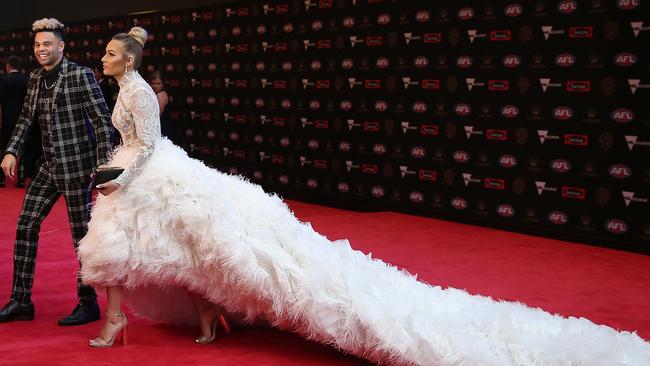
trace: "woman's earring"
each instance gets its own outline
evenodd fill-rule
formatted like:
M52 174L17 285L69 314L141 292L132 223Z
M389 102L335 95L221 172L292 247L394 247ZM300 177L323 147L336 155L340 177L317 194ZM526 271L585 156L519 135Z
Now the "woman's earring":
M126 63L124 66L124 74L126 75L128 72L128 68Z

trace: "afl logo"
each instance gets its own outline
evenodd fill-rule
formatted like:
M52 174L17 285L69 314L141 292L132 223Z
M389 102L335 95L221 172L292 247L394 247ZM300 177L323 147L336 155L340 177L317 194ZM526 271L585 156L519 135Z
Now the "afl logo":
M286 147L290 146L290 139L287 137L282 137L280 140L280 144L281 146L286 148Z
M618 53L614 58L614 62L617 66L624 67L629 67L635 65L637 62L637 55L633 53L625 52L623 53Z
M344 182L340 182L339 184L338 182L337 188L339 192L346 193L350 191L350 186L348 183Z
M241 64L238 62L233 62L231 65L231 69L234 71L239 71L241 67Z
M622 10L632 10L636 8L640 5L641 0L618 0L617 3L617 7Z
M387 102L383 100L378 100L380 101L376 101L374 107L376 111L381 112L385 112L388 108L388 104Z
M560 13L565 14L569 14L573 13L578 10L578 5L577 1L573 0L562 0L564 1L560 1L557 8Z
M423 149L425 148L418 146L416 146L412 148L410 152L412 157L419 159L419 158L423 158L426 154L426 149Z
M321 109L320 108L321 104L320 101L316 100L313 100L309 102L310 109L315 110Z
M453 157L454 160L459 163L465 163L469 161L470 157L469 153L461 150L459 151L454 152Z
M386 57L381 57L377 59L376 63L376 67L379 69L386 69L388 66L389 68L390 63L389 59Z
M428 66L429 64L429 60L427 57L423 56L419 56L414 59L414 66L418 68L424 68Z
M350 28L354 27L355 23L355 19L352 17L345 17L343 21L343 26L346 28Z
M523 14L523 6L519 4L511 4L505 7L504 11L505 15L512 18L517 17Z
M319 60L313 60L310 64L310 66L311 70L316 71L320 70L322 67L322 62Z
M422 203L424 200L424 196L422 192L416 191L414 191L410 193L409 196L410 201L414 202L415 203Z
M556 108L553 110L553 115L555 119L560 120L568 120L572 118L574 114L573 110L570 108L565 106L561 106Z
M624 124L632 122L635 118L635 116L634 112L628 109L622 108L621 108L614 110L610 115L611 119L616 122L619 123Z
M421 23L429 21L431 18L430 12L426 10L419 10L415 15L415 19L416 21Z
M287 109L291 108L291 101L288 99L283 99L281 102L281 106L283 109Z
M312 22L312 30L317 31L321 30L323 27L323 22L320 20L316 20Z
M564 53L556 55L555 60L555 64L560 67L564 67L564 68L573 66L576 62L576 58L573 54L569 53Z
M385 25L389 24L391 20L391 16L387 13L382 13L384 14L379 15L377 19L377 23L381 25Z
M560 173L565 173L571 170L571 165L569 161L564 159L556 159L551 162L550 166L553 171Z
M237 132L234 132L230 133L229 137L231 141L238 141L239 139L239 134Z
M232 35L235 36L239 36L241 33L241 28L237 26L232 29Z
M289 33L293 32L294 28L294 27L293 23L287 23L283 25L283 30L285 33Z
M318 140L314 139L310 139L308 142L308 146L311 150L315 150L319 148L320 144L319 144Z
M459 210L463 210L467 208L468 206L468 204L466 200L460 197L455 197L451 199L450 203L453 208Z
M256 107L260 108L264 107L265 104L264 99L260 98L257 98L255 101L255 103Z
M518 107L515 105L505 105L507 106L503 106L501 110L501 114L506 118L516 118L519 114L520 113Z
M264 137L262 135L258 134L254 136L254 142L258 144L260 144L264 142Z
M521 64L521 57L517 55L512 54L504 57L502 62L505 67L510 68L515 68L520 66Z
M293 66L291 62L290 61L286 61L282 63L282 70L287 72L292 70Z
M458 14L457 14L459 19L464 20L468 20L473 18L475 14L475 12L473 8L469 7L466 7L459 9Z
M614 178L619 179L624 179L629 177L632 175L632 171L630 167L626 165L622 164L614 164L608 168L609 175Z
M566 213L559 211L553 211L548 214L548 221L556 225L563 225L567 223L568 221L568 216Z
M471 67L473 63L473 59L470 56L464 55L458 57L456 62L458 67L463 68L467 68Z
M262 24L261 24L256 28L257 33L261 35L266 33L266 26ZM216 34L215 35L216 37Z
M426 103L422 101L419 101L412 104L412 110L416 113L423 113L427 111L427 105Z
M514 216L515 212L515 210L513 206L506 204L501 204L497 206L497 210L496 210L498 215L504 217L510 217Z
M343 59L341 63L342 68L348 70L354 67L354 62L352 59L348 58L344 59Z
M381 198L385 196L385 190L383 187L379 186L376 186L372 188L371 193L374 197L379 198Z
M352 102L348 100L345 100L341 102L340 105L341 110L348 111L351 109L352 109Z
M347 152L351 151L352 147L351 143L347 141L341 141L338 146L340 151L343 152Z
M315 189L318 185L317 181L314 179L308 179L306 184L308 188Z
M469 104L465 103L460 103L455 106L455 113L460 116L466 116L470 114L471 112L471 108Z
M614 234L623 234L627 232L628 230L628 225L624 221L616 219L611 219L606 222L605 225L606 230Z
M507 168L512 168L516 166L517 164L517 160L515 156L511 155L501 155L499 159L499 163L502 167Z
M233 97L232 99L231 97L230 104L233 106L239 106L240 102L239 98L237 97Z
M385 145L380 143L378 143L373 146L373 152L378 155L382 155L386 153L387 151L387 149Z

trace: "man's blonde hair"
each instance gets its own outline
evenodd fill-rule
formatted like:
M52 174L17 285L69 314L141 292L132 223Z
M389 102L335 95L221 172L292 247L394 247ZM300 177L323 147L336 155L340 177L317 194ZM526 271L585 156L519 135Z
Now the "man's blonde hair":
M35 21L32 25L32 30L35 32L47 31L60 32L62 33L64 30L64 24L58 20L54 18L43 18Z

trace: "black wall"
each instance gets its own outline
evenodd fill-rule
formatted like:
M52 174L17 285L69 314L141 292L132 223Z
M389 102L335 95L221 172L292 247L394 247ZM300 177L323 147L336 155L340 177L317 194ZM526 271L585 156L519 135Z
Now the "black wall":
M68 22L68 57L86 65L97 64L109 36L137 24L149 29L153 38L147 46L143 74L155 69L164 69L173 100L172 113L176 141L193 156L220 170L242 175L285 196L353 207L397 210L643 251L650 249L650 22L650 2L634 0L600 1L468 1L448 2L380 0L293 0L289 1L240 1L198 9L105 18L81 22ZM31 55L30 32L0 33L0 58L19 51Z

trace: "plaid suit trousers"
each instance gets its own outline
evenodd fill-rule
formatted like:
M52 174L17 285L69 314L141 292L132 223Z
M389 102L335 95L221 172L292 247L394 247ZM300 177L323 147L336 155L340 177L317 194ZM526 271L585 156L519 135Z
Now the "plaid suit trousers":
M16 239L14 250L14 272L12 294L11 298L23 303L30 302L35 269L37 249L40 229L43 221L61 195L65 198L76 253L79 242L86 234L92 202L92 192L86 183L75 183L59 187L46 167L40 166L36 175L28 187L18 221ZM82 284L79 272L77 278L78 296L80 300L87 300L96 298L96 294L93 288Z

